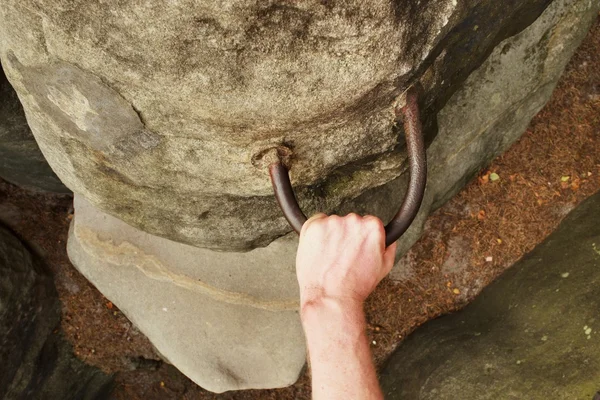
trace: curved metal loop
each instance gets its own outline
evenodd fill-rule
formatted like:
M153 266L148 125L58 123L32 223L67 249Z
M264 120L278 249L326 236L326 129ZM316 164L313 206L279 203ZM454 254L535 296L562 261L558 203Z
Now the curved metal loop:
M386 234L386 247L395 242L408 228L416 216L423 199L426 183L427 170L425 149L420 119L416 92L411 87L406 94L406 104L401 107L396 107L395 112L397 117L404 115L404 126L410 173L410 178L407 191L399 210L385 228ZM287 167L281 162L275 162L268 167L276 199L285 217L293 229L299 234L307 218L300 208L291 185Z

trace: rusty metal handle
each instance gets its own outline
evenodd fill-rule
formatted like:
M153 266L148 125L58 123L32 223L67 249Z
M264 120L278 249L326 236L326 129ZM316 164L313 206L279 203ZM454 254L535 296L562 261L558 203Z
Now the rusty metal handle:
M406 102L404 106L395 108L396 116L404 115L404 126L410 171L410 178L408 188L403 202L399 210L385 228L386 236L386 247L395 242L408 228L416 216L423 199L426 183L427 168L426 163L426 156L418 107L417 94L413 89L409 89L406 94ZM298 205L290 180L287 167L281 161L270 164L269 171L276 199L286 219L294 230L299 234L307 218Z

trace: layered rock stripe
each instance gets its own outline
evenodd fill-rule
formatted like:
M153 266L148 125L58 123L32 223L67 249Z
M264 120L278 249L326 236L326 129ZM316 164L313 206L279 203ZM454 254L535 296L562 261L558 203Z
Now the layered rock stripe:
M253 388L270 388L288 386L295 382L305 362L304 338L298 315L298 292L294 267L296 241L293 236L247 253L221 253L167 240L141 231L97 209L80 196L75 195L75 218L69 234L68 253L74 265L150 339L160 354L203 388L215 392Z

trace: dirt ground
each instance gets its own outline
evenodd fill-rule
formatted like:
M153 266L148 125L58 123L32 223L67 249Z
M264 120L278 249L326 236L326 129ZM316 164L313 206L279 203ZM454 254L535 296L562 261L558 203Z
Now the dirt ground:
M600 189L600 18L570 63L549 103L534 119L521 139L475 178L454 198L430 217L424 235L402 260L402 278L396 281L385 279L370 298L366 306L369 334L374 355L378 366L410 332L429 319L461 308L502 272L552 232L565 215L580 202ZM116 387L113 394L116 399L310 399L310 385L305 373L293 387L275 390L254 390L216 395L202 390L171 366L161 362L148 341L120 312L74 269L68 259L65 248L69 223L72 218L72 199L67 196L31 194L0 180L0 218L45 259L54 276L63 306L62 327L80 358L107 371L116 373Z

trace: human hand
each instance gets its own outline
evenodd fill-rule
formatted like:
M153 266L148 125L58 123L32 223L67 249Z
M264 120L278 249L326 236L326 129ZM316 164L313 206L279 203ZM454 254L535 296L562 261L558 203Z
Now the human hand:
M360 217L356 214L350 214L344 217L318 214L309 219L302 227L296 261L297 276L300 287L301 307L326 299L332 299L347 304L362 304L379 283L390 271L394 263L396 243L385 249L385 231L381 220L373 216Z

